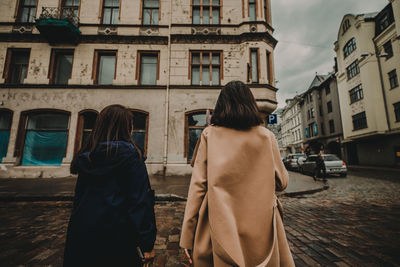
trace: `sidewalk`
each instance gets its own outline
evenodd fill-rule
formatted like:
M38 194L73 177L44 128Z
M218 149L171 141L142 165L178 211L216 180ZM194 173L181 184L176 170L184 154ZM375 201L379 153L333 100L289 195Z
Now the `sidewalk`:
M76 178L71 177L65 178L47 178L25 179L0 179L0 201L51 201L55 200L60 201L69 201L73 199ZM190 176L170 176L166 177L158 176L149 176L152 186L156 193L156 197L158 201L164 201L185 200L187 196L190 180ZM279 192L278 195L292 196L313 193L327 189L329 187L321 182L314 182L312 178L295 172L290 172L290 180L289 185L284 192Z

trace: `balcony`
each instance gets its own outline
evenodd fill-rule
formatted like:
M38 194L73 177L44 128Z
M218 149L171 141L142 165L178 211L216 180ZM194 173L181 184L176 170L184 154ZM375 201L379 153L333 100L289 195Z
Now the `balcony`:
M78 29L79 21L77 14L77 10L73 8L67 8L47 7L43 7L40 16L36 20L35 24L41 35L45 37L51 45L59 43L65 43L77 45L79 42L81 34L80 30Z

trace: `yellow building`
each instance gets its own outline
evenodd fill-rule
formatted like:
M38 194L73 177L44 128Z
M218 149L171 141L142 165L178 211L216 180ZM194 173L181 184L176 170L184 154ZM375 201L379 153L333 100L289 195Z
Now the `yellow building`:
M191 172L189 162L197 139L208 121L220 90L224 84L232 80L240 80L249 84L261 109L266 113L272 112L277 106L273 70L273 52L277 42L272 35L270 0L143 0L133 1L101 0L5 0L1 2L0 17L0 157L3 167L0 171L0 177L63 177L69 175L69 165L73 156L90 133L98 112L110 104L123 104L135 112L135 140L144 149L147 159L146 163L151 174L181 175Z
M400 0L390 0L388 5L381 12L366 14L354 15L350 14L345 15L340 26L337 40L334 45L337 56L338 69L337 76L340 104L342 119L346 159L351 164L393 166L400 166L400 89L398 79L400 72Z

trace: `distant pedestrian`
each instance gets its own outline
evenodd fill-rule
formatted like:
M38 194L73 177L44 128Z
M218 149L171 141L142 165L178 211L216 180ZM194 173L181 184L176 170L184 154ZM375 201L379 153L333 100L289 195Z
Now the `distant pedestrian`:
M230 266L295 266L287 241L280 212L280 203L275 194L275 190L284 190L288 183L288 174L282 162L278 145L273 133L261 125L263 121L254 98L249 88L244 83L235 81L227 84L221 91L211 119L211 125L203 130L198 146L194 153L194 165L181 234L180 246L184 249L189 262L202 267L213 266L217 267Z
M317 177L322 176L324 182L325 180L326 182L326 168L324 160L324 158L322 155L322 151L320 151L316 159L316 168L314 169L314 173L313 177L315 182L317 179Z
M144 262L151 261L155 255L153 247L156 237L156 230L154 208L154 191L151 189L145 164L143 154L132 139L133 125L133 113L121 105L112 105L102 110L96 122L88 141L74 158L71 165L71 173L78 174L72 213L69 221L64 256L64 266L142 266ZM139 248L144 256L143 261L139 255Z

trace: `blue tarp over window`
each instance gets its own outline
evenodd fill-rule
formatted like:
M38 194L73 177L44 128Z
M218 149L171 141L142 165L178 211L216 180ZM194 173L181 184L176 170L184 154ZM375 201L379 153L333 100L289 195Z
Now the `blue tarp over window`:
M10 132L9 130L1 130L0 133L0 163L2 162L2 158L6 156L8 147Z
M60 165L64 156L67 142L67 132L62 131L58 132L34 131L27 131L26 136L24 150L22 160L22 165Z

